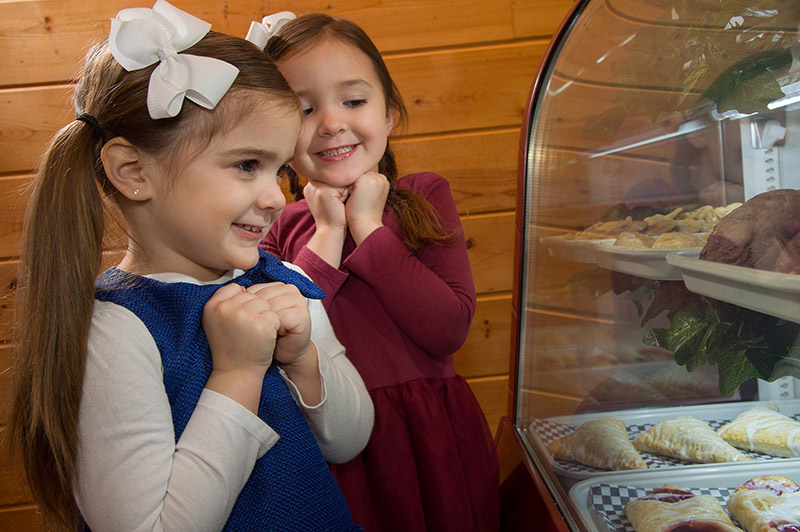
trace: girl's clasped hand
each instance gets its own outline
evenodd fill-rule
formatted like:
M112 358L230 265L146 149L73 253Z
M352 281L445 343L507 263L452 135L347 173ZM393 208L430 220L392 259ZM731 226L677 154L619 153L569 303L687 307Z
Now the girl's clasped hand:
M318 385L317 359L315 345L310 341L311 325L307 299L293 286L283 283L273 283L253 285L247 288L234 283L224 286L215 292L204 307L202 321L212 356L213 368L206 387L215 390L220 382L230 382L233 388L240 390L245 389L244 383L254 381L258 390L260 382L274 359L298 386L304 373L316 376L316 383L312 380L304 389L303 397L306 403L313 406L319 403L321 395ZM248 400L240 397L240 402L257 414L259 393ZM228 388L224 384L218 388Z

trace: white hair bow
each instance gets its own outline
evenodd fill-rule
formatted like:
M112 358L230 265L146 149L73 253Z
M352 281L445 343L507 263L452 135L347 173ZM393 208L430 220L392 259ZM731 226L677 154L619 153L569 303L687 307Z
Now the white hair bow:
M213 109L229 89L239 72L236 67L224 61L213 58L179 53L200 41L210 30L211 25L173 6L164 0L157 0L152 9L144 8L123 9L112 19L109 37L109 47L115 59L128 71L141 69L160 61L150 77L147 99L149 113L152 119L175 117L180 111L185 97L207 109Z
M245 38L247 41L251 42L263 50L271 37L284 25L291 20L296 18L295 14L289 11L283 11L264 17L260 23L256 21L251 22L249 30Z

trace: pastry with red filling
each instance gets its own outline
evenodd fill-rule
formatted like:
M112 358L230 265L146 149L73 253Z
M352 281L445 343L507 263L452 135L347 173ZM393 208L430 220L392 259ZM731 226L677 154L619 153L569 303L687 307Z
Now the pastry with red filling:
M748 532L800 532L800 485L787 477L777 476L758 476L749 480L737 488L730 496L727 502L728 510Z
M672 485L666 484L661 488L655 489L652 493L626 503L624 512L637 532L742 532L732 522L717 499L710 495L697 495Z

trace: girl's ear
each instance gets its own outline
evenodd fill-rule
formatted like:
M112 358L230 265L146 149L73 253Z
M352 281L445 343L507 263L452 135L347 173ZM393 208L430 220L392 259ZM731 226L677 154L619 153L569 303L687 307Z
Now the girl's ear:
M389 136L394 126L394 123L398 113L396 109L392 108L388 108L386 118L386 135Z
M149 199L153 193L150 173L154 166L145 163L150 159L146 154L132 144L123 137L115 137L108 141L101 150L101 160L107 176L116 189L129 200L138 201Z

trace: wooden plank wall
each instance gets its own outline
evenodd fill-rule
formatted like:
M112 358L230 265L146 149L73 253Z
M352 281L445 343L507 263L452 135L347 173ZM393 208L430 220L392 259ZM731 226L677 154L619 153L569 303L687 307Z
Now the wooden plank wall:
M355 20L372 36L384 56L410 110L410 124L393 142L402 174L429 169L449 178L464 223L479 300L471 335L456 357L457 370L468 379L494 431L507 408L517 155L520 127L530 88L552 36L573 4L573 0L421 0L410 2L395 0L295 0L290 4L261 0L174 0L174 4L212 23L216 30L244 36L251 20L288 8L298 13L324 11ZM8 390L13 343L12 318L16 270L23 213L27 197L26 186L39 157L53 133L73 117L70 100L71 78L89 40L106 37L110 18L120 9L150 3L131 4L129 0L6 0L0 1L0 122L0 395ZM10 531L41 531L17 457L6 457L4 448L0 460L0 529ZM4 394L0 403L0 432L7 420L8 401Z

